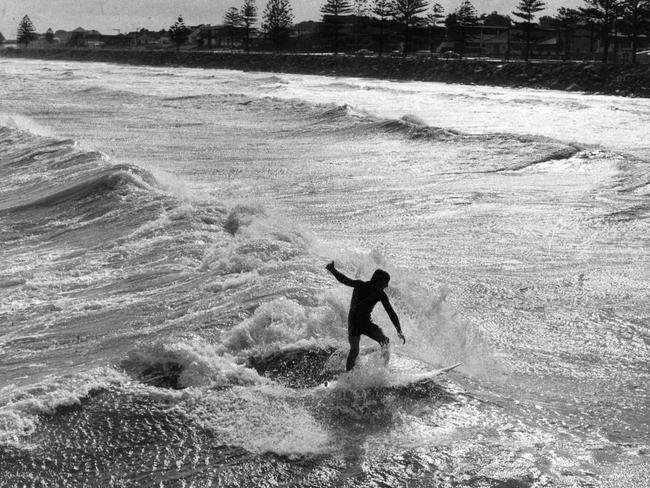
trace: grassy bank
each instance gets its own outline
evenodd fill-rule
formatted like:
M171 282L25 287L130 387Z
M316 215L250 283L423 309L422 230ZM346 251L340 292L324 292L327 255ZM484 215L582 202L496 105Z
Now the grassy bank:
M235 69L247 71L260 71L337 76L349 76L401 80L434 81L452 83L556 89L629 96L650 97L650 65L604 65L600 63L563 63L553 62L531 63L515 62L507 63L477 60L440 60L423 57L368 57L268 54L218 53L196 52L60 49L17 49L0 51L0 56L60 60L95 61L156 66L175 66Z

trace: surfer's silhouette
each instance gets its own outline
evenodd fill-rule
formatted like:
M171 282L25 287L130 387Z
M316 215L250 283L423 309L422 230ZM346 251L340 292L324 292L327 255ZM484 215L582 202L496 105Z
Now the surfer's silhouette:
M376 270L369 281L355 280L349 278L336 269L333 260L325 267L341 283L354 288L352 295L348 317L348 337L350 345L350 350L346 364L346 371L352 370L359 353L360 335L365 335L376 341L383 347L388 347L389 339L384 334L381 328L372 322L371 313L375 305L381 301L388 315L396 329L400 338L405 344L405 338L401 330L399 320L384 291L390 280L390 275L385 271L380 269Z

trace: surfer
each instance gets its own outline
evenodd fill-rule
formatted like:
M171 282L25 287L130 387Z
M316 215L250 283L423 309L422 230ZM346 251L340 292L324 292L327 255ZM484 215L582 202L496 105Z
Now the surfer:
M326 265L326 269L341 283L354 288L352 295L348 317L348 337L350 345L350 350L346 364L346 371L352 370L359 353L359 346L361 334L366 335L380 344L384 348L389 345L389 339L385 335L380 327L373 323L371 319L371 313L376 303L381 302L398 333L399 338L405 343L405 338L401 330L399 320L384 291L390 280L390 275L385 271L380 269L376 270L369 281L352 280L337 270L333 261Z

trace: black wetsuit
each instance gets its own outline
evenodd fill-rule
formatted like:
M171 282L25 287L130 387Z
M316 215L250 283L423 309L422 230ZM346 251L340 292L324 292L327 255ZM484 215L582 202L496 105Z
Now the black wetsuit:
M371 281L353 280L344 275L337 270L333 268L329 270L339 282L354 288L352 295L348 317L348 336L351 348L347 361L346 370L350 371L353 367L359 352L360 335L366 335L383 346L388 345L389 340L378 325L372 322L371 315L373 308L380 301L397 330L401 334L399 320L384 291L380 289Z

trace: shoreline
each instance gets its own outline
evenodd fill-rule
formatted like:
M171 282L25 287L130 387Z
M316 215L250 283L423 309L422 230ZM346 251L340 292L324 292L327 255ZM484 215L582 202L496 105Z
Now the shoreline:
M479 60L444 60L426 57L379 57L257 53L199 52L64 49L28 49L0 49L0 57L99 62L109 62L122 64L235 70L368 78L407 81L421 81L524 88L563 90L599 94L650 98L650 65L614 65L595 62L506 62Z

